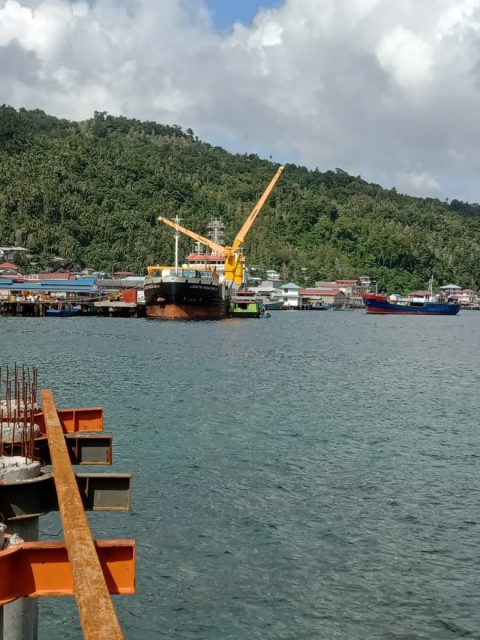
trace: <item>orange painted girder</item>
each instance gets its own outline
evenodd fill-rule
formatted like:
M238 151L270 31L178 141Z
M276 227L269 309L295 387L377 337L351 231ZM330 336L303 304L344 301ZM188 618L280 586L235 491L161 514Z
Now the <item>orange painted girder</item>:
M103 408L75 408L73 409L58 409L57 412L64 433L91 432L103 432ZM41 432L45 434L46 432L45 420L43 411L39 411L35 413L35 423L39 425Z
M65 544L57 542L28 542L0 551L0 606L12 601L19 597L61 596L74 596L73 578ZM95 545L108 589L110 594L135 594L135 540L105 540L96 541Z

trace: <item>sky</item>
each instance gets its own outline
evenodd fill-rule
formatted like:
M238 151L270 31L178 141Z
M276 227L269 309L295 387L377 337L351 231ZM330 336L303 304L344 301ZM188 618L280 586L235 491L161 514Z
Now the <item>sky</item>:
M241 22L245 24L251 23L253 19L261 7L266 8L277 7L282 4L282 0L206 0L206 7L210 10L215 28L219 30L227 30L232 27L235 22Z
M90 118L95 110L192 128L199 138L233 152L257 154L281 162L291 162L324 171L337 168L409 194L480 202L480 0L211 0L0 0L0 103L42 109L51 114L77 120Z

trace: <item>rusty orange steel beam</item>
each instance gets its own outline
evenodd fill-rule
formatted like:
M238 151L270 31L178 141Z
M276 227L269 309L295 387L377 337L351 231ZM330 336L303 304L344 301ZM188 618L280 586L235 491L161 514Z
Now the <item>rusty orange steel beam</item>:
M51 390L43 390L41 394L42 406L54 475L59 507L63 528L66 547L72 570L74 590L85 640L119 640L123 638L97 553L69 457L60 420L56 408Z
M10 547L0 553L0 607L20 597L61 596L74 596L72 572L65 544L58 542L29 542ZM103 540L95 543L110 594L131 594L135 592L135 542L131 540Z
M58 409L57 411L63 431L66 433L89 432L103 432L103 408L75 408L73 409ZM45 419L43 410L35 413L35 423L38 424L42 433L46 433Z

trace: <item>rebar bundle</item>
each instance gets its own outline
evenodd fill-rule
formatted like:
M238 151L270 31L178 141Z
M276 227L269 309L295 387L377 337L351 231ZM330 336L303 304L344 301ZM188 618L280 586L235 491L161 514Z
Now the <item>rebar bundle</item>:
M37 408L38 373L35 367L19 367L15 364L13 370L8 366L4 368L0 367L0 456L9 455L20 455L28 459L33 459L34 451L34 442L36 430L34 419L34 415Z

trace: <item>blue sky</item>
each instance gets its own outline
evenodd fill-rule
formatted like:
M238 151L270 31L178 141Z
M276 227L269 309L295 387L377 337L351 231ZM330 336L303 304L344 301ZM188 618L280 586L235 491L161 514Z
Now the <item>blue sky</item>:
M261 7L267 8L282 5L283 0L206 0L206 4L212 11L215 27L219 30L229 29L234 23L240 21L248 25Z

